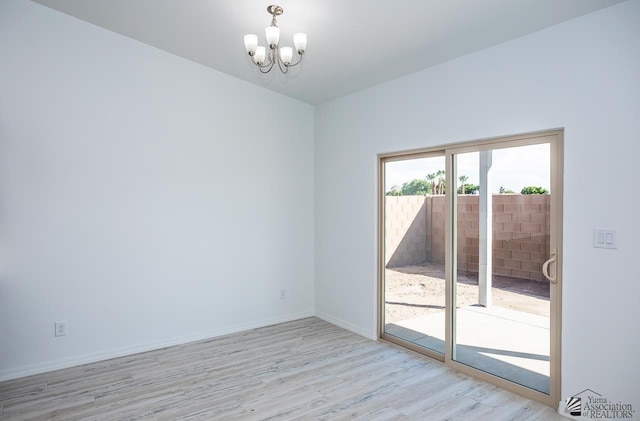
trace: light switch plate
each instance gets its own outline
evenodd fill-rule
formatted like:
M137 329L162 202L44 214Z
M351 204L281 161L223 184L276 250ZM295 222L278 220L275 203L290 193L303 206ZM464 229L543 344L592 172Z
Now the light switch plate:
M603 229L597 229L593 228L593 247L596 248L617 249L617 236L615 230Z
M66 325L66 321L60 321L54 323L54 327L55 329L54 333L55 337L65 336L67 333Z

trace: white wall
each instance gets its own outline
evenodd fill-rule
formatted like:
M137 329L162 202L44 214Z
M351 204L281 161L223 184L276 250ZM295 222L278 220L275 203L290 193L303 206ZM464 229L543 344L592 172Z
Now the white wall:
M230 77L28 1L1 0L0 11L0 380L113 356L312 315L314 266L313 107ZM69 335L54 339L54 321L66 320ZM286 288L287 299L279 300L280 288Z
M562 397L590 388L614 400L634 403L640 411L640 329L638 262L639 214L632 206L637 203L638 162L640 154L640 1L633 0L539 32L316 107L315 127L316 205L316 314L375 338L376 256L376 155L382 153L553 128L565 128L563 322ZM595 226L618 230L619 250L592 249L592 230Z

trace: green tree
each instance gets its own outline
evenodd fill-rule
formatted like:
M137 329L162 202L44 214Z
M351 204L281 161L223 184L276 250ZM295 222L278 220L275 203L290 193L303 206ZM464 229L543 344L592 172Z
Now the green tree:
M479 187L480 186L467 183L468 184L464 184L464 191L467 192L463 194L466 194L475 194L479 189ZM462 194L462 186L457 190L458 194Z
M530 194L546 194L550 192L546 189L542 187L530 186L526 187L525 187L521 190L521 194L525 195L525 194L529 195Z
M501 194L514 194L514 191L509 189L505 189L505 188L501 186L499 192Z
M402 194L402 192L400 188L396 185L393 185L390 190L387 192L386 193L387 196L401 196Z
M426 179L415 179L411 181L403 183L401 191L402 195L426 195L431 193L431 187L429 183Z

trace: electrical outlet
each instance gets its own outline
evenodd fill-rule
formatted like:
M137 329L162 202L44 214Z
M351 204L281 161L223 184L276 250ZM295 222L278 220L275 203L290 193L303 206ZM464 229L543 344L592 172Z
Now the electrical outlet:
M280 299L286 299L286 291L285 289L281 289L280 294Z
M55 330L55 334L54 332L55 337L64 336L67 334L66 321L61 321L59 322L55 322L54 324Z

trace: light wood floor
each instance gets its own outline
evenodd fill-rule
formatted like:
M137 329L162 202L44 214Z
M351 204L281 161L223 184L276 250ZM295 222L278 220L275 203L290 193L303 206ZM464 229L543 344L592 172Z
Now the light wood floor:
M371 420L403 419L434 420L546 420L563 419L554 410L483 382L458 373L438 362L383 342L371 341L314 317L188 344L0 383L0 420L45 419L75 420L82 419L99 420L248 419L358 419Z

